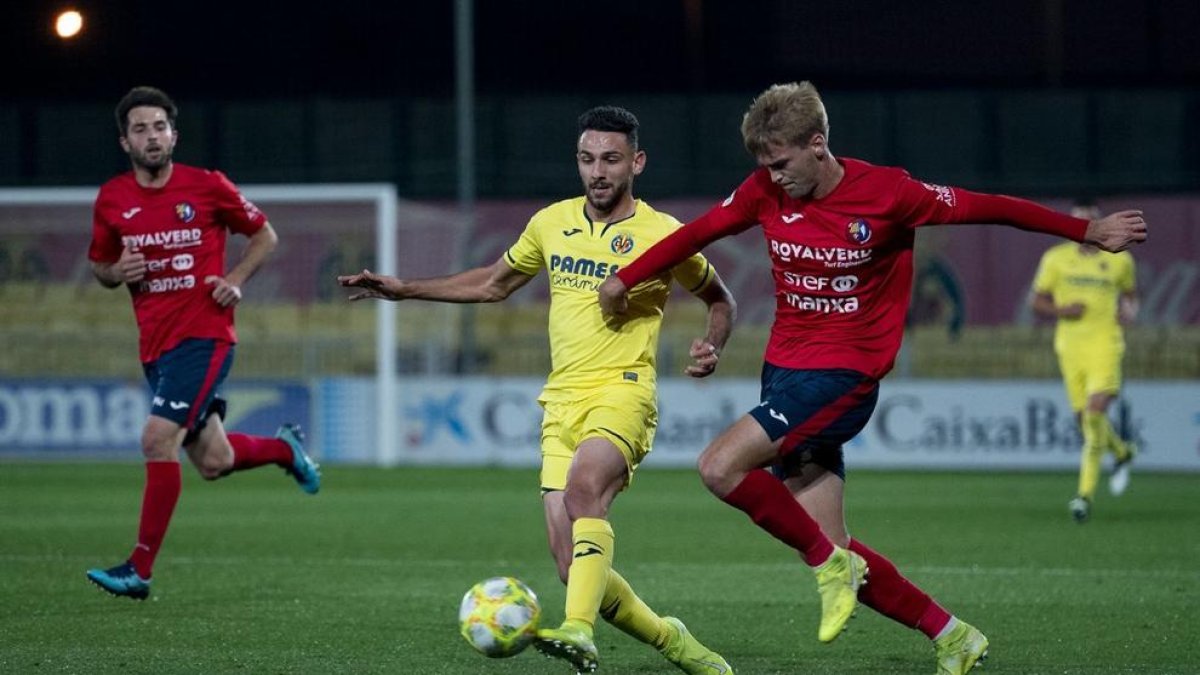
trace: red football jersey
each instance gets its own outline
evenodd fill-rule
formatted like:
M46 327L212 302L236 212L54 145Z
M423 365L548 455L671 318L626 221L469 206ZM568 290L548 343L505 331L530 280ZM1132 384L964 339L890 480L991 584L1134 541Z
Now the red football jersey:
M227 231L251 236L267 223L265 215L220 172L205 170L175 163L168 183L160 189L139 186L132 171L113 178L101 187L94 206L93 234L87 257L92 261L110 263L118 260L125 245L144 254L148 268L143 281L128 285L140 334L139 351L142 362L151 362L186 338L214 338L236 343L233 307L223 308L211 297L213 287L203 282L209 275L224 276Z
M761 224L773 268L777 309L764 359L773 365L796 369L847 368L879 379L891 369L901 341L912 286L914 227L929 224L962 223L1002 223L1081 240L1088 222L1055 212L1028 201L919 182L902 169L875 166L854 159L838 159L845 169L845 176L830 194L820 199L793 199L771 181L769 171L762 167L749 176L728 199L654 246L616 274L630 288L719 238Z

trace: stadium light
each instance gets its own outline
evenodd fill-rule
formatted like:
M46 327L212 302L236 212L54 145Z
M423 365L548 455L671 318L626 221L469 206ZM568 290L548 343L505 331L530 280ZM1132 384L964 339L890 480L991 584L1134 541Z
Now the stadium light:
M82 14L75 10L67 10L58 14L55 21L55 31L58 36L64 40L73 38L81 32L84 23Z

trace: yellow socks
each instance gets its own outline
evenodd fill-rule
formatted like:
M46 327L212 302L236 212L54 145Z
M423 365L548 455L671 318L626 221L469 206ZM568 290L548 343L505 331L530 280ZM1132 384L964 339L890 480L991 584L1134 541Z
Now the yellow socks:
M1089 500L1093 498L1099 478L1101 460L1105 450L1109 443L1109 435L1115 436L1105 413L1085 410L1082 415L1082 425L1083 444L1079 478L1078 495Z
M595 518L580 518L573 523L573 557L568 578L566 597L566 622L585 623L589 630L593 627L608 585L612 565L614 546L614 534L607 520Z
M599 613L610 623L632 637L644 643L652 645L661 651L666 645L671 633L663 619L647 606L643 600L635 593L627 581L614 570L610 569Z
M1123 440L1113 427L1107 415L1102 415L1103 432L1105 439L1104 445L1107 450L1112 452L1115 457L1118 461L1123 461L1130 458L1131 452L1127 442Z

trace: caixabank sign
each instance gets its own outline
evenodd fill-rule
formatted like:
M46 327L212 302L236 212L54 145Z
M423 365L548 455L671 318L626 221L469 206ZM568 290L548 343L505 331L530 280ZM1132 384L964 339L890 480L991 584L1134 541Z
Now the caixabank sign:
M21 456L44 457L103 456L139 459L141 431L149 414L151 394L143 382L109 379L0 379L0 456ZM271 435L281 422L296 422L307 426L310 421L310 396L307 384L246 381L226 384L222 393L229 402L225 427L246 433Z
M849 467L943 469L1075 469L1082 440L1059 381L910 381L895 379L882 383L878 405L869 425L845 448ZM397 412L401 431L390 447L374 438L373 380L348 378L321 381L317 417L321 453L325 460L387 463L536 465L540 460L539 445L541 410L536 404L542 381L530 378L404 378ZM1140 445L1139 469L1200 471L1200 382L1131 382L1109 412L1117 431ZM723 429L758 404L758 384L755 380L712 378L700 382L674 377L659 381L659 419L654 447L646 466L694 466L698 453Z

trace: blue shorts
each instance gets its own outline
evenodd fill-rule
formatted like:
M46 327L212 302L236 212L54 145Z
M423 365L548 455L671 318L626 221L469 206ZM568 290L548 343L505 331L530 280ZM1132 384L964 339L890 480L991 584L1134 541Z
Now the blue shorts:
M234 344L214 339L187 339L162 354L154 361L143 364L144 374L153 393L151 415L168 419L188 430L184 446L194 440L210 415L225 416L226 402L219 394L219 388L230 370L234 355Z
M844 369L788 369L764 363L761 385L761 404L750 412L772 441L783 439L779 452L779 460L773 468L774 474L783 479L794 474L806 464L814 463L845 479L845 470L842 446L864 428L875 408L878 397L878 381L862 373Z

